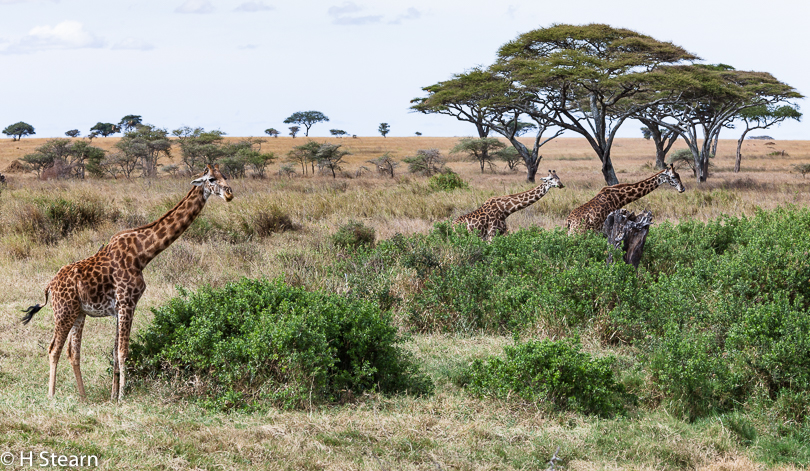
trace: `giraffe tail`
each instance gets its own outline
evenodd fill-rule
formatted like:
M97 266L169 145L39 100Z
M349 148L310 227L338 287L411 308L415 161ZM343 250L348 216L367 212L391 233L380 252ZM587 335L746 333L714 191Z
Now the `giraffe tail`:
M50 284L45 288L45 295L46 299L44 304L38 304L31 306L24 310L22 310L26 315L21 318L21 323L25 325L29 323L35 314L43 307L47 305L49 296Z

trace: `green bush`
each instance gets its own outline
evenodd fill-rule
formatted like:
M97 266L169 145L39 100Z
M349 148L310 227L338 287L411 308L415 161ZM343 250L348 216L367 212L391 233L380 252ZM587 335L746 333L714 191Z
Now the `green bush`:
M153 311L155 316L152 325L133 341L130 357L135 377L174 379L186 384L193 378L196 385L188 394L201 396L205 405L218 408L260 408L267 404L278 404L289 407L301 407L314 403L326 403L345 400L368 391L429 393L433 385L418 370L411 357L397 345L402 341L387 315L368 302L290 287L280 282L243 279L219 289L203 288L193 294L180 289L180 297Z
M631 399L623 385L616 382L612 368L615 359L610 357L594 358L582 351L578 342L545 340L527 342L505 347L503 357L493 356L483 360L479 359L473 362L464 377L467 382L465 386L474 394L481 396L494 396L502 399L517 398L530 402L547 402L559 410L572 410L587 414L611 416L624 410L626 402Z
M718 341L716 334L710 331L698 332L671 325L665 336L654 340L649 360L649 368L656 386L664 395L667 407L676 415L691 421L709 414L730 410L734 401L741 397L740 378L734 375L728 358L724 358L722 345Z
M351 220L346 224L341 226L336 233L332 235L332 240L335 246L346 249L356 249L362 246L373 246L375 239L375 230L359 222Z
M465 189L469 188L468 183L463 180L459 175L451 171L448 171L431 176L428 180L428 184L431 189L435 191L445 191L449 192L458 189Z

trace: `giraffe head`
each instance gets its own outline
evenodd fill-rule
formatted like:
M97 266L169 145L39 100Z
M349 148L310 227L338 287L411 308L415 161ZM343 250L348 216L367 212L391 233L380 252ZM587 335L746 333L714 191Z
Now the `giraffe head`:
M202 177L196 179L191 182L194 186L203 187L204 197L206 200L213 194L221 197L226 201L230 201L233 197L232 189L228 184L226 179L220 172L218 164L212 166L207 164L205 172Z
M564 186L557 175L555 170L549 170L549 175L540 179L543 180L545 186L549 189L553 187L564 188Z
M658 181L659 185L664 183L668 183L676 188L679 193L683 193L685 191L685 187L681 181L679 174L675 170L673 165L671 165L660 173Z

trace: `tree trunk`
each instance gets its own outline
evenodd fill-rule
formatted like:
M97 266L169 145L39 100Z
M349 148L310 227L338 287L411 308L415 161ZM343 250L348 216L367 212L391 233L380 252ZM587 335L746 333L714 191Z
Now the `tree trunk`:
M740 169L741 161L741 148L744 141L745 136L750 130L746 125L746 130L742 134L738 141L737 146L735 164L733 171L735 173L739 173Z
M623 260L628 264L632 264L636 269L641 259L649 228L652 223L652 214L648 211L644 211L638 215L623 208L610 213L607 217L603 226L603 232L607 237L610 244L617 248L621 247L625 253ZM613 262L612 255L608 255L608 264Z
M599 157L602 162L602 172L605 179L606 184L610 186L618 184L619 182L616 176L615 172L610 156L609 150L602 156Z

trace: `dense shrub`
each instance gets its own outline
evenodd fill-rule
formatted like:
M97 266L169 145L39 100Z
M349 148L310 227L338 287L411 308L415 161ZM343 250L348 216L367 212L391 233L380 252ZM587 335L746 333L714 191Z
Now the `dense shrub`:
M375 239L375 231L373 228L366 226L360 222L354 221L349 221L348 223L341 226L336 233L332 235L332 240L335 246L346 249L356 249L362 246L373 246Z
M452 191L456 189L466 189L470 186L456 173L448 170L447 172L441 173L431 176L428 180L428 184L431 189L435 191Z
M803 410L810 393L810 297L810 209L783 208L746 217L722 217L706 223L687 220L675 225L665 223L651 228L638 271L623 263L606 264L609 249L603 237L594 233L570 237L562 231L522 230L485 242L465 231L455 232L449 223L438 223L431 233L394 237L337 262L332 272L348 283L351 296L375 301L383 309L395 312L405 328L415 332L494 333L547 333L561 338L581 333L601 339L604 343L632 345L647 360L639 366L647 376L653 404L661 403L688 420L735 409L761 396L778 410Z
M203 396L207 405L222 408L260 407L267 402L293 407L344 400L367 391L425 393L431 390L431 383L418 372L409 355L397 345L402 341L389 317L370 303L290 287L279 281L274 282L244 279L219 289L203 288L194 294L181 290L181 296L154 311L154 323L133 342L130 356L135 376L194 380L195 386L189 393Z
M527 342L504 347L504 357L492 356L483 360L475 360L468 369L466 377L466 387L476 395L497 397L502 399L519 398L525 401L549 403L558 410L572 410L588 414L610 416L624 410L625 404L630 398L622 385L616 382L612 368L614 361L611 357L594 358L582 351L578 342L545 340Z
M676 326L670 326L665 335L653 341L649 362L649 368L656 386L664 395L667 407L676 415L691 421L713 412L722 412L731 408L733 401L739 399L741 390L738 377L734 375L730 362L723 355L723 349L716 335L712 331L698 332Z

